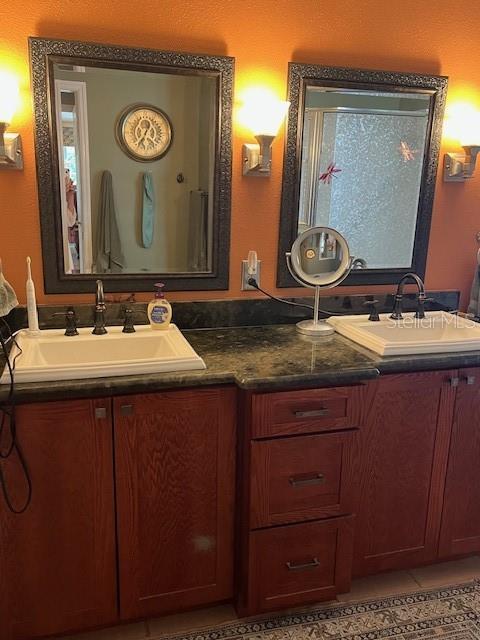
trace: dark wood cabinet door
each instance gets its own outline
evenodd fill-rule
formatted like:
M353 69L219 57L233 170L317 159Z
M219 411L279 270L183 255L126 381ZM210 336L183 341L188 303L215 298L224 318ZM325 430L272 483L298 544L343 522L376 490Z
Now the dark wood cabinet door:
M480 552L480 368L460 370L460 382L457 392L447 474L439 551L442 558L471 553Z
M23 639L112 623L117 619L112 433L111 400L79 400L26 405L17 408L17 424L18 440L23 450L33 485L32 501L27 511L20 515L11 515L0 495L0 637ZM20 505L25 496L23 476L19 472L18 460L13 457L0 463L15 503Z
M369 385L367 413L365 427L361 432L362 451L360 501L356 524L354 570L356 576L389 569L409 567L436 560L449 443L456 387L450 383L459 373L455 371L435 372L386 376Z
M231 598L233 591L233 543L236 393L232 388L204 388L116 398L114 402L120 595L120 611L123 619L159 614Z

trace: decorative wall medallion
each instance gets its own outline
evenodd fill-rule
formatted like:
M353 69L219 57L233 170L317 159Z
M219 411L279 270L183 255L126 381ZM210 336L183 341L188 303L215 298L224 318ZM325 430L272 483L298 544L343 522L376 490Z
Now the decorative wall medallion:
M137 161L144 162L153 162L164 156L168 151L171 145L173 136L172 128L169 118L160 108L147 104L134 104L126 108L119 116L116 128L116 136L121 147L128 156Z

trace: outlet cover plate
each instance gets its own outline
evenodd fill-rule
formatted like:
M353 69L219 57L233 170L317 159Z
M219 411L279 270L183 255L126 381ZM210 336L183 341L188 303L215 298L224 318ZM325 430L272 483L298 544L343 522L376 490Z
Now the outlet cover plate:
M252 275L248 273L248 261L243 259L242 263L241 284L241 291L252 290L256 290L255 288L248 284L247 280L251 277L255 277L258 285L261 286L261 262L259 259L257 262L257 268L256 273Z

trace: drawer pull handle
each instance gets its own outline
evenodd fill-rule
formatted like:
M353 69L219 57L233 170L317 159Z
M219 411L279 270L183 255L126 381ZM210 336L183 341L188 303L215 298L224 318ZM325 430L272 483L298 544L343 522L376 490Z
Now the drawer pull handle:
M474 385L475 383L475 376L467 376L463 379L465 380L467 385Z
M322 484L325 480L325 476L321 473L305 476L293 476L289 478L289 483L294 487L298 487L311 485Z
M107 417L107 411L105 407L96 407L95 410L95 418L98 419L103 419Z
M286 562L286 565L289 571L303 570L308 569L312 569L316 568L320 566L320 563L316 557L314 557L310 562L298 564L293 563L289 562Z
M295 417L298 418L304 418L317 417L326 416L329 414L329 410L326 408L322 408L317 410L301 411L295 411L293 412Z

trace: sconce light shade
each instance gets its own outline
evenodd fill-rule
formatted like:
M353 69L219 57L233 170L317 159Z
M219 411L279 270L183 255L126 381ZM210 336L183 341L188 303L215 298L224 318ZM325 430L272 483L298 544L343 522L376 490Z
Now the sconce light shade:
M5 72L0 72L0 122L9 124L19 105L19 88L17 80L12 74Z
M286 101L280 101L259 89L257 92L252 91L250 98L243 106L239 115L243 124L250 129L259 144L243 144L242 149L242 157L243 175L262 177L268 177L271 173L271 146L281 126L289 107L290 103Z
M447 153L444 157L444 181L451 182L462 182L472 177L475 169L477 155L480 150L480 113L472 104L466 103L456 103L447 109L447 114L444 125L444 132L446 137L458 141L464 150L464 153Z
M0 169L23 169L23 159L21 138L19 134L13 133L6 133L8 126L11 121L19 103L19 87L15 77L8 73L4 72L0 72Z

